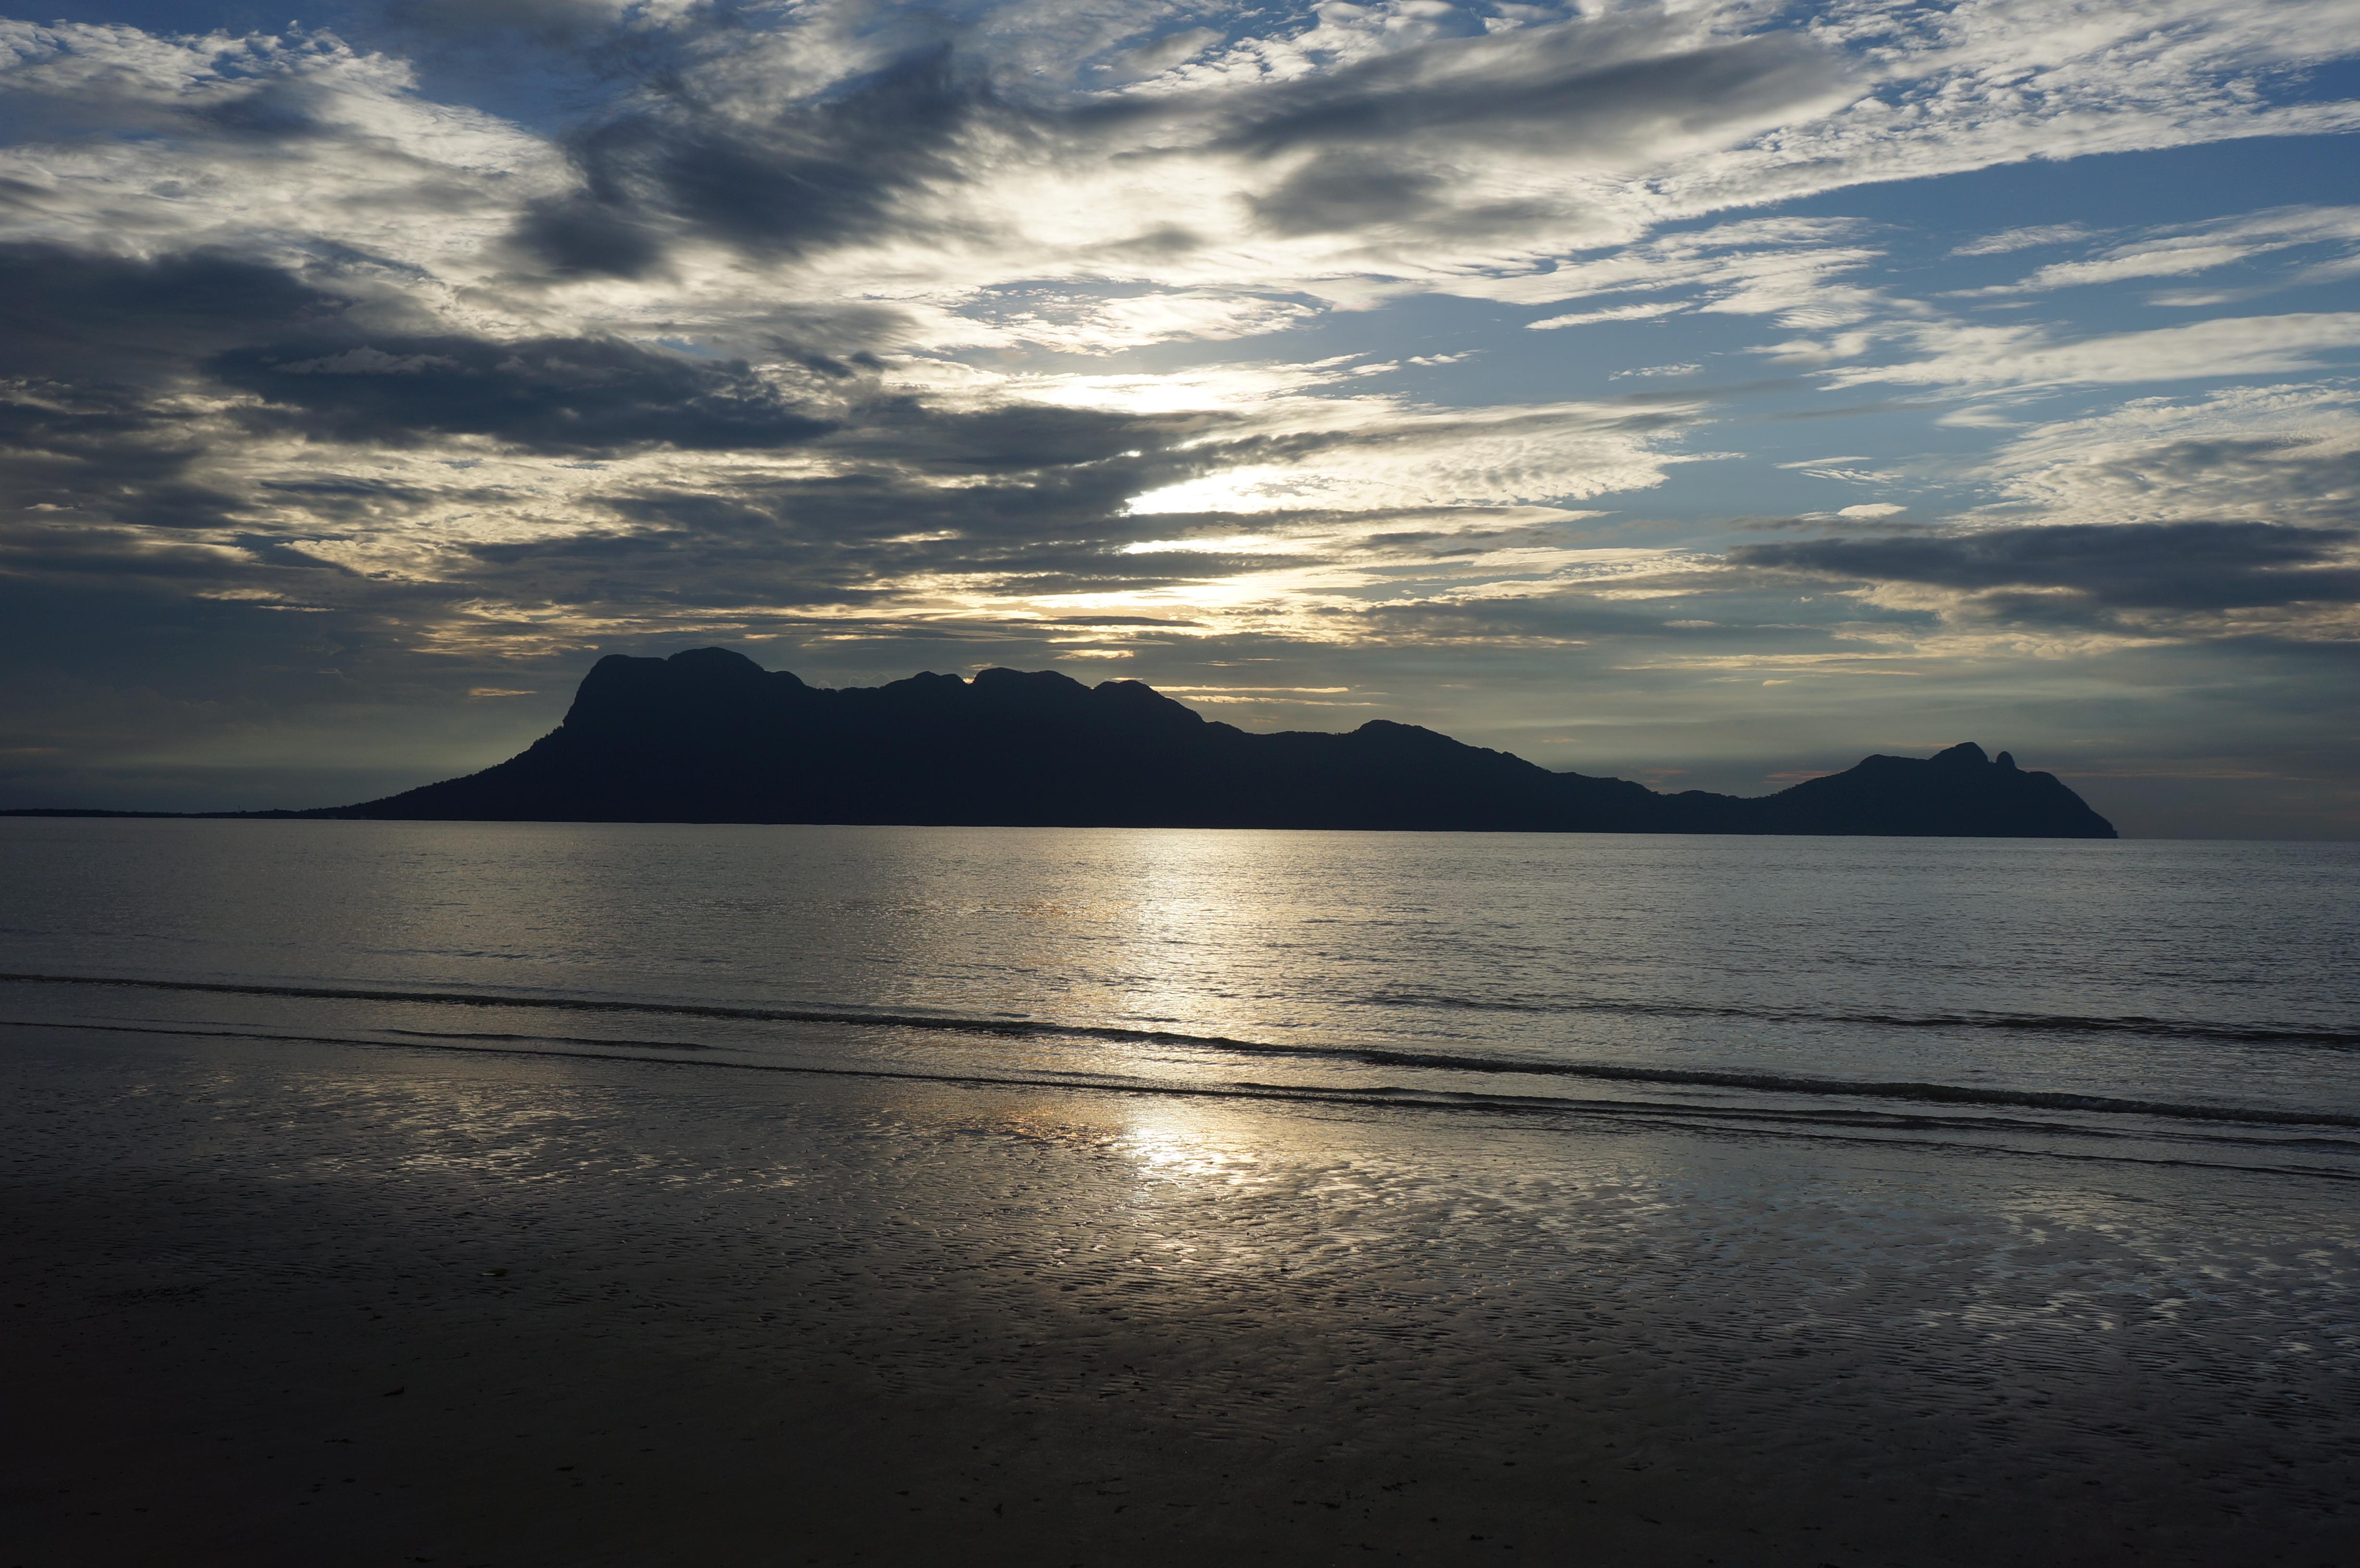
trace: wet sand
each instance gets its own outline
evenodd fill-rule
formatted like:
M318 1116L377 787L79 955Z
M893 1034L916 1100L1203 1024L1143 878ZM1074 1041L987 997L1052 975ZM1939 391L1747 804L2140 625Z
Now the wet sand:
M0 1563L2319 1563L2360 1561L2360 1400L2347 1184L1789 1139L1531 1127L1492 1118L701 1072L685 1066L17 1029L0 1031L0 1306L11 1331L0 1392Z

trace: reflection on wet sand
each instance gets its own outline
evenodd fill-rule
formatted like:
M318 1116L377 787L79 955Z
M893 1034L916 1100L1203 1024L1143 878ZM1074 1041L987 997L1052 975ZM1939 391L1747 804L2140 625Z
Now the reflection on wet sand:
M301 1513L304 1455L355 1430L420 1541L475 1561L645 1561L651 1477L694 1486L716 1539L749 1543L792 1518L823 1563L962 1547L981 1561L1036 1561L1043 1546L1109 1561L1304 1561L1345 1547L1438 1562L1559 1549L1568 1530L1616 1552L1815 1564L1854 1551L1920 1563L2097 1562L2136 1544L2208 1563L2350 1547L2353 1250L2338 1195L2279 1179L2108 1168L2102 1181L2006 1158L1962 1173L1942 1154L1401 1117L1378 1110L721 1074L661 1065L24 1031L10 1038L0 1116L16 1278L64 1369L102 1388L131 1369L150 1391L108 1418L165 1443L229 1422L207 1463L304 1551L377 1540L382 1515ZM140 1542L137 1508L215 1508L115 1472L69 1441L40 1461L119 1508L125 1542ZM541 1512L550 1477L605 1465L610 1502L564 1489L563 1522ZM193 1334L220 1351L201 1367L140 1348ZM393 1386L432 1401L391 1412Z

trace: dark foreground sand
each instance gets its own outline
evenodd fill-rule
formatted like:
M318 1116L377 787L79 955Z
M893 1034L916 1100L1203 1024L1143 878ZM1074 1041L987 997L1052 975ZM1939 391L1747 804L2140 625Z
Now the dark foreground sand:
M791 1077L641 1065L16 1029L0 1032L0 1306L9 1331L0 1407L0 1564L1559 1563L2322 1564L2360 1561L2348 1189L2336 1184L2060 1165L1885 1148L1524 1127L1459 1118Z

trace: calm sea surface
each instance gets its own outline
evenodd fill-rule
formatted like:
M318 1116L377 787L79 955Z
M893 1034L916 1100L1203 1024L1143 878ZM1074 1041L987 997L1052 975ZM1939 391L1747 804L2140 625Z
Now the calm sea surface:
M2360 845L1226 832L9 820L1 822L0 1018L344 1039L473 1051L638 1054L743 1067L1065 1082L1218 1095L1347 1098L1415 1116L1629 1116L1759 1134L1816 1132L2352 1175L2360 1166Z

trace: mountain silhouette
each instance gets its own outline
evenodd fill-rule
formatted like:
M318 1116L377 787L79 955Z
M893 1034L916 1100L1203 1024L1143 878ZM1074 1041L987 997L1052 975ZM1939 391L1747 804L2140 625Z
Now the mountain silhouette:
M927 672L876 688L822 689L722 648L699 648L663 659L607 656L591 669L561 725L519 756L483 771L361 804L298 815L372 819L1561 831L2114 838L2114 829L2050 773L2028 772L1967 742L1924 759L1873 756L1850 769L1761 798L1655 791L1631 781L1550 771L1510 754L1469 746L1421 727L1376 719L1349 733L1251 734L1204 717L1137 681L1085 686L1060 673L988 669L970 680Z

